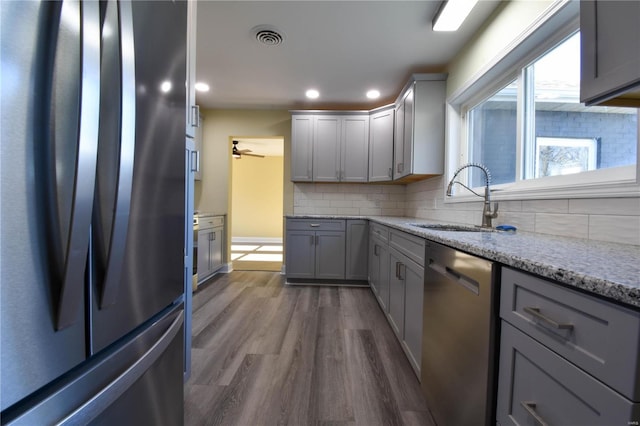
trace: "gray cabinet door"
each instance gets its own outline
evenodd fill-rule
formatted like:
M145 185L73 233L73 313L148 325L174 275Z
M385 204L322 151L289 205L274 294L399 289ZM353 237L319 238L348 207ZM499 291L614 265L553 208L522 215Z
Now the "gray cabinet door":
M214 272L221 268L223 264L224 235L224 227L218 227L213 230L212 234L211 247L211 268L212 272Z
M404 100L399 102L395 110L394 135L394 152L393 159L394 163L393 174L393 180L398 179L404 175L402 174L404 167L403 160L404 162L404 127L405 113Z
M533 424L566 425L617 425L636 424L640 415L640 404L634 404L599 381L565 360L530 337L503 321L501 331L500 364L496 421L503 426Z
M411 363L419 378L422 358L422 340L423 318L424 278L424 269L406 258L401 268L400 273L401 278L404 282L405 288L405 308L404 331L404 341L409 352Z
M379 298L380 302L385 313L389 313L390 287L390 261L389 248L387 244L381 243L378 250L379 266L378 280Z
M315 274L315 232L311 231L286 231L286 269L287 277L292 278L314 278Z
M392 327L401 342L403 340L404 332L404 318L405 296L405 284L401 277L400 272L403 260L403 256L392 247L389 251L389 258L390 262L389 269L389 316Z
M292 115L292 122L291 149L291 180L299 182L312 181L312 166L313 144L313 115Z
M368 220L346 220L347 229L346 234L346 271L345 273L346 279L355 280L367 280L368 276Z
M337 116L315 116L313 128L313 180L317 182L338 182L340 179L340 149L341 127L341 119Z
M379 279L379 266L380 264L378 254L378 246L379 244L377 240L373 231L370 231L369 236L369 244L368 275L368 279L370 286L377 298L379 295L378 283Z
M345 182L367 182L368 176L369 136L369 116L346 116L341 119L341 124L342 132L340 144L341 153L340 160L340 181Z
M211 274L211 266L210 261L211 257L210 250L210 238L211 230L198 231L198 258L197 262L198 278L200 282Z
M315 248L315 278L320 279L345 279L345 232L317 231L315 234L316 243Z
M640 48L640 1L625 1L596 0L580 2L581 60L580 102L598 102L615 96L633 87L636 89L635 99L640 102Z
M370 118L369 158L369 173L368 180L371 182L392 180L393 164L394 123L394 109L388 109L374 114Z
M404 99L404 126L402 143L403 147L403 155L402 160L403 168L399 175L401 177L408 175L413 173L413 154L414 132L414 97L415 91L410 89Z

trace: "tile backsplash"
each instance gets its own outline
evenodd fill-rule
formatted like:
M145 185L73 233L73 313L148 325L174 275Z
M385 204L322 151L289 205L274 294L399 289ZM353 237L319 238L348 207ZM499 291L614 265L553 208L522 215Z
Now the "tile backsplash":
M415 217L430 220L466 224L481 224L482 202L444 204L444 184L442 176L406 185L340 184L298 183L294 185L294 214L382 215ZM640 198L624 198L572 199L507 201L500 202L498 218L494 220L494 224L511 224L524 231L591 239L595 240L640 245Z

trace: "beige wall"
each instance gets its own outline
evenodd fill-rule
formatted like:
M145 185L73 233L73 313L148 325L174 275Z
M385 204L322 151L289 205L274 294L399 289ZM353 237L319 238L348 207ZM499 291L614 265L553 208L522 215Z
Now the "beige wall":
M232 161L232 174L231 209L233 216L233 221L230 236L235 237L254 237L283 238L283 157L272 157L258 158L244 155L241 159Z
M194 200L196 211L227 215L227 230L233 229L233 219L229 214L230 199L231 147L230 136L243 137L283 137L284 141L283 206L283 214L293 213L293 185L290 181L290 155L291 115L287 110L205 110L201 111L204 119L203 142L201 160L202 180L195 183ZM227 262L231 239L227 237Z

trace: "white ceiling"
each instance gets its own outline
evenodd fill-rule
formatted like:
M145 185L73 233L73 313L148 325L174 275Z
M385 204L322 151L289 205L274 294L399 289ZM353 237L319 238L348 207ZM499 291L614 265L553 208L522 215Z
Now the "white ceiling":
M393 102L412 73L444 71L448 63L477 30L500 2L481 0L457 32L437 33L432 31L432 20L442 1L349 1L325 0L318 1L198 1L197 48L197 80L207 82L211 88L209 93L197 93L197 101L203 108L282 109L369 109ZM256 41L251 29L260 25L275 26L286 38L280 46L266 46ZM304 93L311 86L321 92L320 98L312 101L306 99ZM374 87L382 93L378 100L369 101L364 93Z

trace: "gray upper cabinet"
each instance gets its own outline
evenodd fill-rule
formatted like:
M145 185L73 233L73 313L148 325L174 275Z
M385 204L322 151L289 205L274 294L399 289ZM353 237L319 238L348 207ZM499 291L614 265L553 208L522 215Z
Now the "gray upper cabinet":
M196 103L195 82L196 84L196 41L197 17L197 0L189 0L187 7L187 69L186 73L187 79L186 121L186 135L192 138L196 138L196 131L201 125L199 121L199 109Z
M632 1L594 0L596 1L580 1L581 51L581 75L580 100L588 105L593 104L640 107L640 1Z
M292 160L291 167L292 181L303 182L367 182L368 174L369 128L369 114L352 114L348 115L329 112L310 113L301 115L294 113L292 117Z
M202 162L201 162L203 146L203 137L204 119L200 114L199 119L199 126L195 130L195 135L194 140L195 150L197 153L196 171L194 173L194 180L202 180L202 170L201 168Z
M313 180L317 182L366 182L368 173L369 127L369 115L316 115L314 119L313 146Z
M393 177L393 155L394 133L394 106L389 106L372 113L370 117L369 152L369 173L368 177L370 182L374 182L391 181Z
M340 117L334 116L314 116L312 139L313 143L313 181L318 182L336 182L340 180L340 154L341 128L342 123Z
M342 117L341 159L340 164L340 181L345 182L367 182L368 178L369 133L369 115L359 115L357 116L348 116Z
M396 103L393 179L417 180L430 176L442 174L444 170L444 138L446 82L446 74L415 74L406 86Z
M313 115L292 115L292 122L291 153L291 180L299 182L309 182L313 180L312 160L313 156Z

